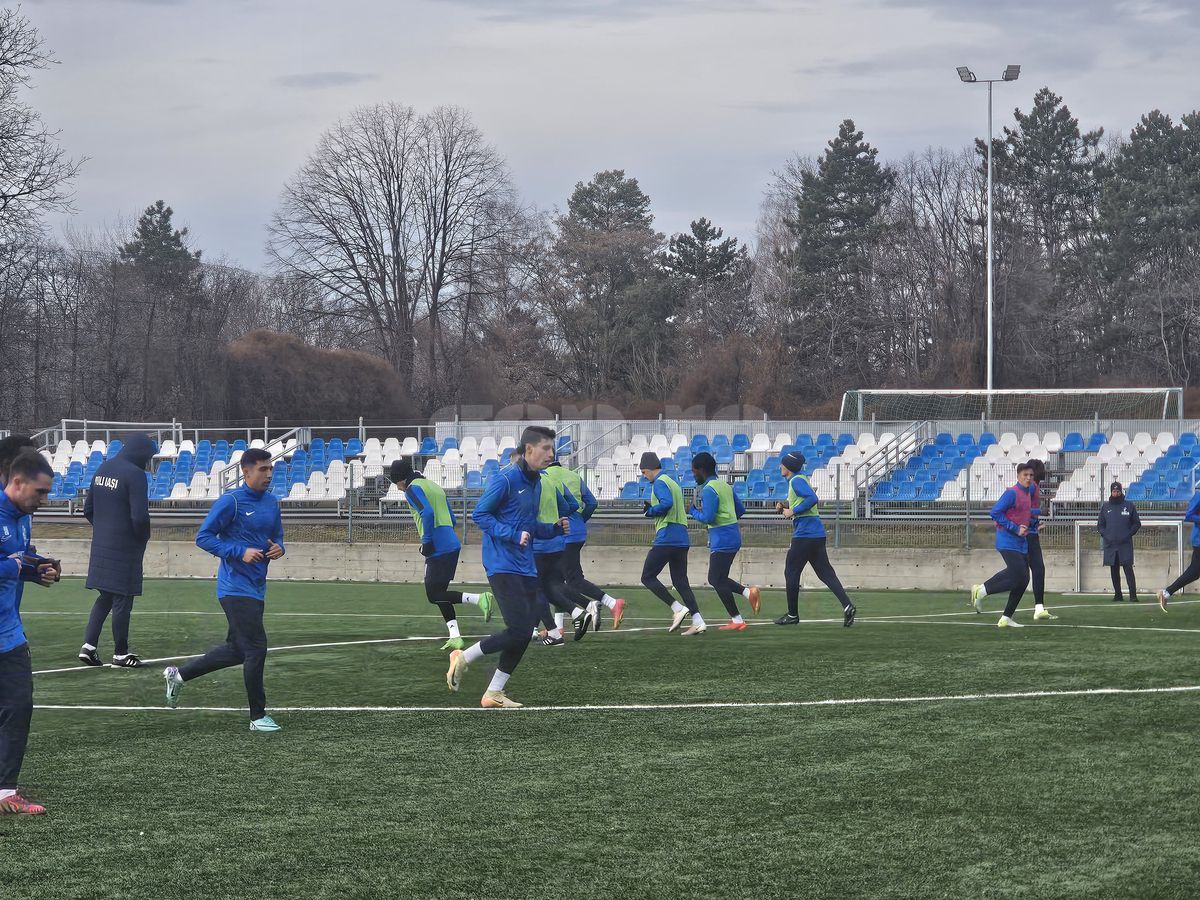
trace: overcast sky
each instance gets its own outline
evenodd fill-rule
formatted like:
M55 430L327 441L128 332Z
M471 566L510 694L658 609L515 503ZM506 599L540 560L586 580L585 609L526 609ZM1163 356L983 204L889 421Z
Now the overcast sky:
M1200 0L740 0L120 0L27 0L23 7L61 63L37 76L31 100L71 154L89 157L77 182L75 224L92 229L132 218L157 198L167 201L208 258L226 257L251 269L264 266L264 230L280 190L328 126L356 105L396 100L424 111L443 103L464 106L503 156L524 199L543 208L562 207L575 183L604 168L622 168L649 193L659 229L671 234L703 215L742 239L751 240L763 189L791 154L816 155L849 116L889 160L930 145L965 146L986 130L986 87L959 84L954 67L969 63L980 77L997 77L1008 62L1023 65L1020 82L996 87L997 129L1044 84L1063 96L1084 127L1127 133L1142 113L1158 107L1176 118L1199 105Z

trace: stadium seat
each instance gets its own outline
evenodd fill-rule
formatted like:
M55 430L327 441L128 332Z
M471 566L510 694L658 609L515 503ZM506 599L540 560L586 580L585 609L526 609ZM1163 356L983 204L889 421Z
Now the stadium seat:
M431 436L427 436L422 439L419 451L420 455L425 456L430 456L437 455L438 451L438 447L436 439Z
M1149 500L1154 502L1171 500L1171 487L1165 482L1160 481L1153 484L1150 489Z
M472 470L467 472L464 482L464 486L468 489L482 489L483 485L483 480L481 472Z
M771 450L771 442L769 436L761 432L757 432L753 437L750 448L750 452L755 453L769 453Z
M1069 432L1063 440L1063 452L1082 452L1086 450L1086 445L1082 436L1079 432Z
M633 501L638 500L640 496L638 483L631 481L625 483L621 490L620 499L624 501Z
M751 442L749 436L744 433L738 433L733 435L731 445L732 448L735 453L748 452L751 447Z
M457 438L451 436L445 438L442 442L440 451L440 455L445 456L450 449L459 450L459 444Z
M1087 447L1088 452L1096 452L1099 448L1107 443L1107 438L1103 433L1097 432L1089 436Z
M406 436L401 443L400 450L400 455L410 457L418 455L421 448L419 443L415 437L411 436Z
M778 433L776 436L772 446L772 452L776 453L780 453L783 447L792 443L792 438L789 434L783 433Z

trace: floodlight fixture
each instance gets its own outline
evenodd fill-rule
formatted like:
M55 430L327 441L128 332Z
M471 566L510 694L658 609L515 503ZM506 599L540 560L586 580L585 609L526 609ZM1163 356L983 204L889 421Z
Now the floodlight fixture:
M1019 76L1021 67L1019 65L1010 64L1006 68L1003 74L1002 79L1005 81L1016 81Z
M961 66L956 68L961 81L968 83L976 82L976 77L969 67Z

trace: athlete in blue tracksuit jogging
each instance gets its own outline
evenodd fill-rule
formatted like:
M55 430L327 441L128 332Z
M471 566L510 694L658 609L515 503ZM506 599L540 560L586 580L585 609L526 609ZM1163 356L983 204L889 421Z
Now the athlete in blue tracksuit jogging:
M0 475L4 488L0 495L0 814L42 815L46 809L18 794L18 781L27 745L33 709L33 683L30 651L19 614L25 581L48 587L57 582L60 568L56 562L36 555L31 546L31 516L48 497L53 485L53 470L36 450L19 450L12 459L6 455Z
M1179 577L1167 587L1157 592L1157 598L1160 606L1165 612L1171 596L1188 584L1200 579L1200 491L1198 491L1190 501L1184 516L1184 520L1193 524L1191 535L1192 554L1189 564Z
M197 533L196 545L220 559L216 595L229 623L227 641L181 667L168 667L165 671L167 704L175 708L184 683L214 671L242 664L252 731L273 732L280 728L267 713L263 676L268 643L263 623L268 564L284 555L282 522L278 500L269 491L272 473L270 454L260 448L247 449L241 460L244 485L222 496L213 506Z
M700 452L692 460L693 475L698 485L696 503L689 511L689 516L707 526L710 557L708 581L717 593L732 621L719 627L718 630L744 630L747 626L737 606L736 595L742 595L748 600L753 611L757 613L760 607L760 591L758 587L745 587L730 577L732 564L742 544L738 521L745 513L744 504L728 483L717 477L715 459L710 453Z
M457 691L468 666L490 654L499 654L497 669L480 703L485 708L514 708L522 705L505 695L506 684L527 649L539 612L537 570L533 554L533 540L569 532L569 522L565 517L553 523L539 521L542 490L542 473L553 459L555 431L539 426L529 426L522 432L519 455L514 463L489 479L483 496L473 511L472 518L483 532L482 561L495 597L507 627L464 650L452 650L446 680L450 690Z

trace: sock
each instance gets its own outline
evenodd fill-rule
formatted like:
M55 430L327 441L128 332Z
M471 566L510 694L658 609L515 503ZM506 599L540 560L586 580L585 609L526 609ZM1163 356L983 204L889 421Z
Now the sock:
M705 627L706 624L702 616L698 611L692 615L692 624L695 626Z
M980 587L978 597L982 598L987 596L986 585L981 585Z
M554 615L554 620L556 628L560 630L564 624L565 618L564 614L561 612L556 612ZM573 613L572 617L573 619L576 617Z
M459 627L456 619L446 622L450 638L457 638L461 637Z
M741 624L745 621L742 615L738 614L732 618L732 622L736 624Z
M750 588L746 587L742 592L743 598L749 599L751 594Z
M96 651L96 647L90 644L85 643L82 648L85 650L92 651Z
M494 674L488 688L489 691L503 691L511 674L497 670Z
M122 660L128 658L129 654L114 654L114 660Z
M1040 611L1044 609L1044 604L1042 603L1036 603L1035 606L1035 612Z
M671 609L673 613L677 613L686 608L678 601L673 601L671 605Z
M1171 593L1167 590L1165 589L1164 588L1162 592L1164 597L1169 599L1171 597Z
M555 639L562 639L563 635L561 626L556 626L555 628L550 630L548 633L549 636Z
M481 646L481 642L473 645L466 650L464 654L465 662L471 664L483 658L485 654L482 650Z
M479 594L463 592L462 594L463 602L466 603L477 605L479 604Z
M614 609L616 605L616 599L605 593L601 601L606 608L610 609Z
M572 620L575 621L585 614L585 610L581 607L576 606L572 611L571 616ZM562 613L558 613L555 620L561 622Z
M17 792L16 789L0 789L0 800L5 800L12 796L15 796Z

